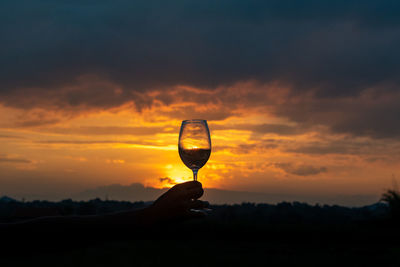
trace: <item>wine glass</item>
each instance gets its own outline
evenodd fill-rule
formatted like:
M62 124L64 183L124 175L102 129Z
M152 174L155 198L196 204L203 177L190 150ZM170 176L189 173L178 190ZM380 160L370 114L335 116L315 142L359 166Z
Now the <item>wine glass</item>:
M205 165L209 158L211 153L211 142L209 130L206 120L193 119L195 120L184 120L181 125L178 144L179 152L180 157L184 164L193 171L193 175L194 181L197 181L197 174L199 169Z

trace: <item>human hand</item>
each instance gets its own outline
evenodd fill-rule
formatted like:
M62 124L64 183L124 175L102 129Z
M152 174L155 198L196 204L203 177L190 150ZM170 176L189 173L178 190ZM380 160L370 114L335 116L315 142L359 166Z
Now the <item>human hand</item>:
M202 201L198 199L202 196L204 191L200 182L196 181L190 181L184 183L178 184L173 187L161 196L154 202L150 208L152 214L154 218L158 221L185 220L184 219L203 217L206 214L200 210L209 206L208 202Z

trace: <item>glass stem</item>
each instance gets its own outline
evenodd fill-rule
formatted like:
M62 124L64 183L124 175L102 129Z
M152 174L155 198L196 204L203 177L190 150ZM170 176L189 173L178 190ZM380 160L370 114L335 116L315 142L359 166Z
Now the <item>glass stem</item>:
M193 172L193 177L194 181L197 181L197 177L198 169L194 169L192 170Z

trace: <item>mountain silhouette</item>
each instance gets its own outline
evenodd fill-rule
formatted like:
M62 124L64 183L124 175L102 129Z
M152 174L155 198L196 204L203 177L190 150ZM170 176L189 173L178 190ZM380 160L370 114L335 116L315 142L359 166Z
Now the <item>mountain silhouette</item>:
M0 203L5 203L16 202L16 200L7 196L3 196L1 197L0 198Z
M278 203L284 201L292 202L295 201L306 202L312 204L320 203L321 204L333 204L349 206L360 206L369 205L378 201L379 201L379 196L371 195L351 195L315 196L273 193L275 194L252 192L226 190L211 188L206 188L202 199L208 201L213 204L239 204L244 202L261 203ZM115 184L89 189L73 195L71 199L82 200L88 200L96 198L114 200L137 201L153 201L169 189L165 188L160 189L151 187L146 187L142 184L138 183L134 183L130 185L125 185Z
M124 186L119 184L114 184L106 186L101 186L93 189L89 189L79 193L73 195L72 199L83 200L88 200L96 198L105 199L115 200L136 201L153 201L159 197L162 194L168 190L168 188L160 189L150 187L146 187L142 184L138 183L132 183L134 184Z

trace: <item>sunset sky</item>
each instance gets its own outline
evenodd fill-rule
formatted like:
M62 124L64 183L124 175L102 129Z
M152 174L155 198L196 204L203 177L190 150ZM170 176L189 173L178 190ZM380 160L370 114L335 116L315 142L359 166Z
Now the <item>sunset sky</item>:
M180 122L185 119L207 119L211 131L212 153L209 162L198 172L203 187L287 195L296 194L326 196L341 195L376 195L378 200L381 193L392 185L400 173L400 1L189 1L121 1L10 1L0 2L0 194L20 198L31 195L63 196L103 185L141 183L147 186L161 188L192 179L191 171L181 162L177 149Z

